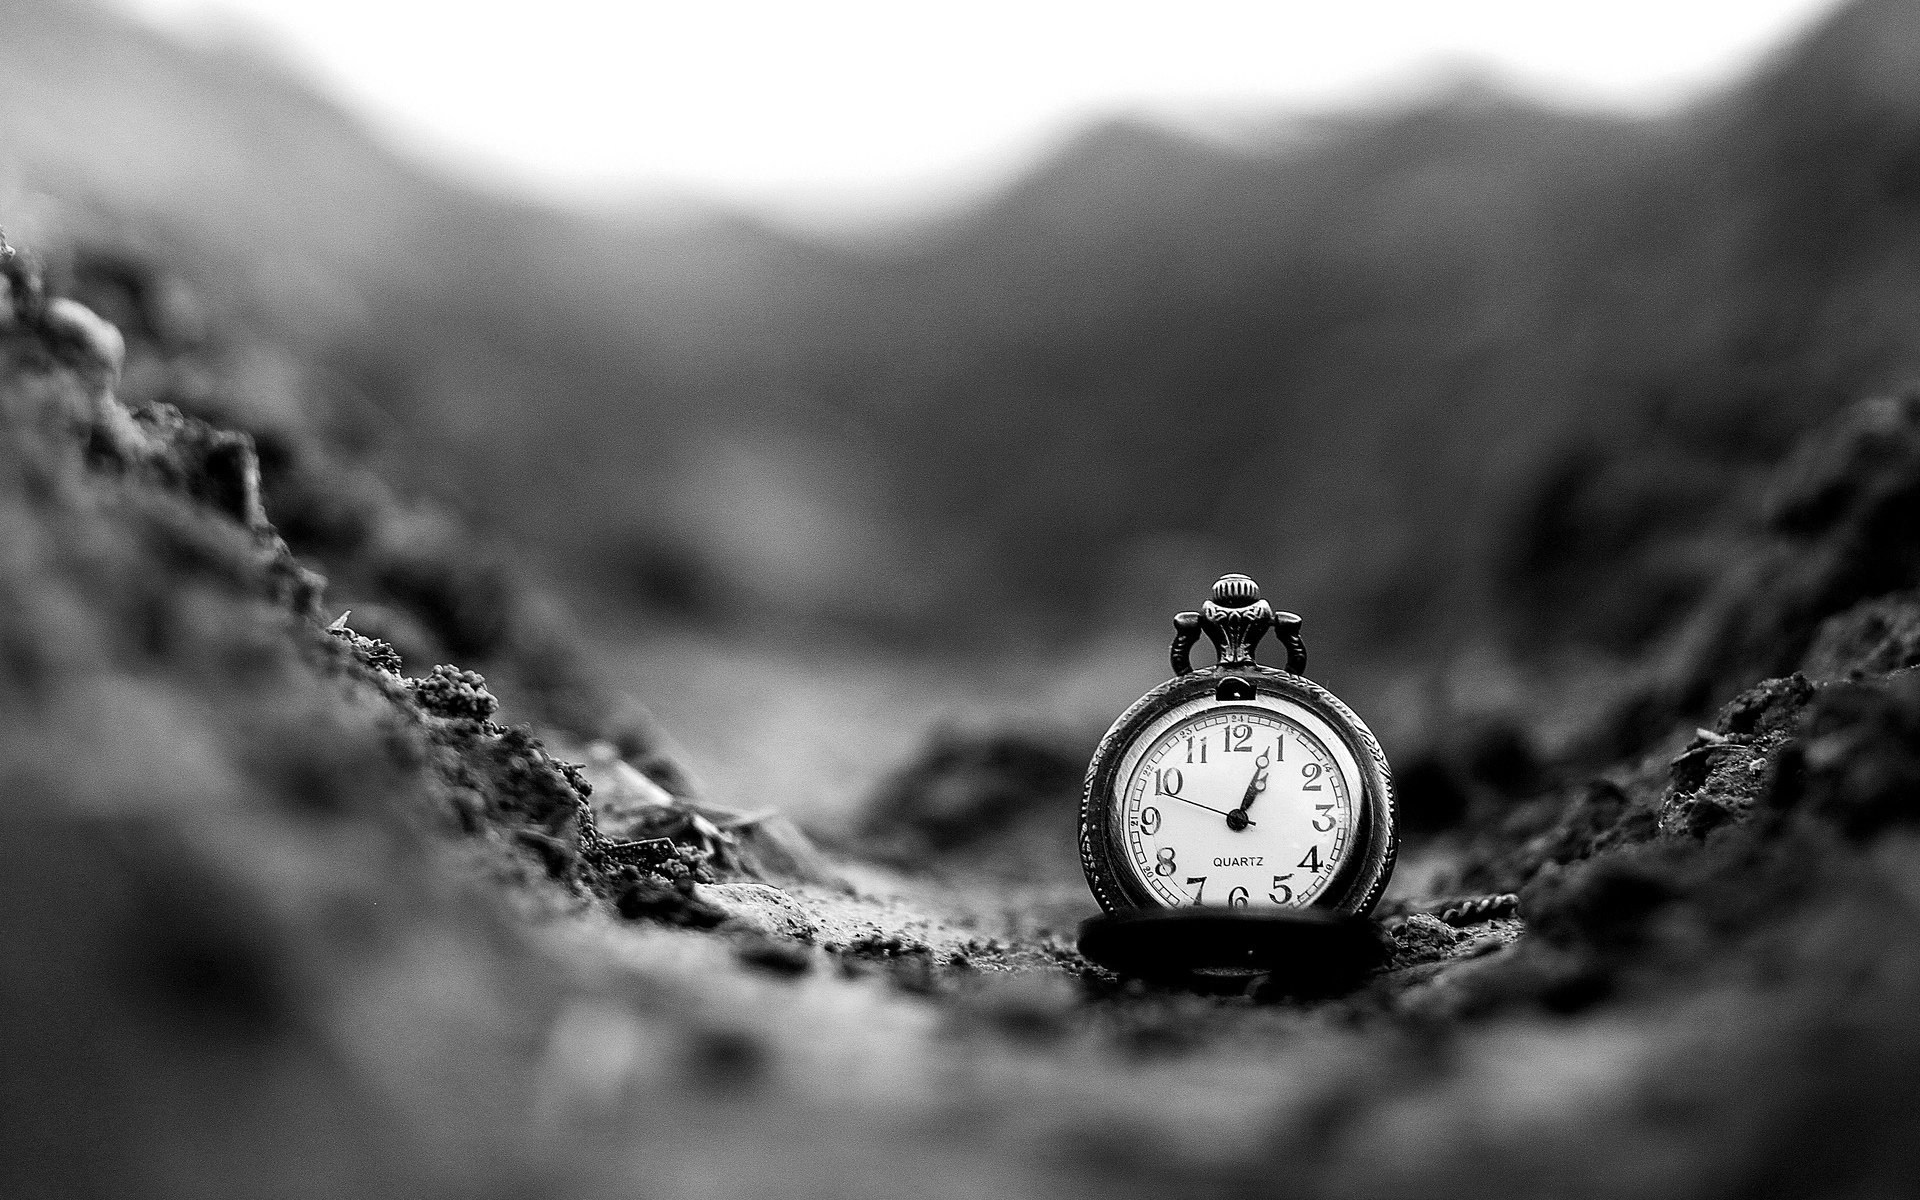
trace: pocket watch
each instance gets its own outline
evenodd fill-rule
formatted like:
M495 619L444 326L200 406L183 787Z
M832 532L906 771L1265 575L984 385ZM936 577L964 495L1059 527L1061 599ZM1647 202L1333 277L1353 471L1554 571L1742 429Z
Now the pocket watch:
M1175 677L1153 689L1124 712L1101 740L1088 770L1081 809L1080 851L1088 884L1108 918L1082 937L1084 952L1098 960L1121 930L1156 921L1155 946L1216 946L1197 955L1252 965L1307 926L1365 918L1376 905L1391 873L1397 847L1391 771L1375 737L1343 702L1307 677L1301 617L1274 610L1251 578L1232 573L1219 579L1201 610L1177 614L1170 658ZM1285 670L1257 664L1254 650L1270 631L1286 649ZM1203 633L1217 652L1214 666L1195 669L1189 655ZM1178 933L1160 927L1171 910L1210 919Z

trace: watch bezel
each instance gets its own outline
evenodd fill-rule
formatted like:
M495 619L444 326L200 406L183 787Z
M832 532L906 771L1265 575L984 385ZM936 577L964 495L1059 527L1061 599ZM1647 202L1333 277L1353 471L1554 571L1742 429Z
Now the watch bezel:
M1305 909L1326 909L1359 915L1369 915L1383 892L1397 852L1396 815L1390 767L1374 736L1362 720L1331 692L1303 676L1255 664L1216 665L1168 680L1142 696L1115 721L1097 747L1084 783L1080 820L1081 857L1088 884L1103 910L1111 913L1169 906L1138 882L1125 866L1121 831L1115 823L1117 778L1128 749L1157 719L1176 708L1220 691L1223 680L1243 679L1255 692L1297 704L1324 720L1344 743L1360 773L1353 848L1333 879ZM1227 708L1237 701L1221 696L1218 704Z

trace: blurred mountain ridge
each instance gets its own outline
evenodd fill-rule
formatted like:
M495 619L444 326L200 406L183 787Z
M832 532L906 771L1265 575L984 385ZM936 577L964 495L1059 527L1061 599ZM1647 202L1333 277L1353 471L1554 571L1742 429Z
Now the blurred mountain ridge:
M1318 120L1256 153L1125 120L1093 128L985 204L924 236L874 250L786 234L738 213L660 223L566 212L460 188L404 161L294 79L239 57L180 46L81 3L2 3L0 157L18 192L44 190L93 214L86 237L166 235L193 248L206 294L282 331L352 411L382 414L380 458L413 485L445 491L563 572L623 601L803 632L861 624L955 637L1058 622L1156 622L1222 568L1248 569L1312 620L1330 660L1378 659L1483 639L1589 641L1606 651L1659 636L1716 569L1720 514L1802 428L1854 397L1916 373L1920 252L1912 216L1920 138L1912 9L1897 2L1853 3L1722 95L1659 119L1569 111L1474 85L1397 109Z

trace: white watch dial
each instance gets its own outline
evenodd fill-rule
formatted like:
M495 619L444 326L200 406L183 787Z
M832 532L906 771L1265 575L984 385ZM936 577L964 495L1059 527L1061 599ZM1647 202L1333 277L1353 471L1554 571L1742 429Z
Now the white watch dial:
M1113 813L1125 859L1148 892L1167 906L1301 907L1312 902L1335 875L1355 840L1357 767L1350 752L1324 720L1303 707L1281 699L1264 697L1245 703L1199 700L1170 712L1144 730L1123 761Z

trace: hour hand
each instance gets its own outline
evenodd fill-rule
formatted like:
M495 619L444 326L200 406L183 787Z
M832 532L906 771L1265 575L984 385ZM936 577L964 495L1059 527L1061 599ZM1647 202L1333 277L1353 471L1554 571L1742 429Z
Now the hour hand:
M1239 810L1244 812L1265 789L1267 781L1267 776L1265 770L1257 771L1251 780L1238 806Z
M1227 823L1230 829L1238 831L1247 827L1250 822L1247 816L1247 810L1267 786L1267 773L1265 769L1265 753L1256 764L1256 770L1237 808L1226 814Z

